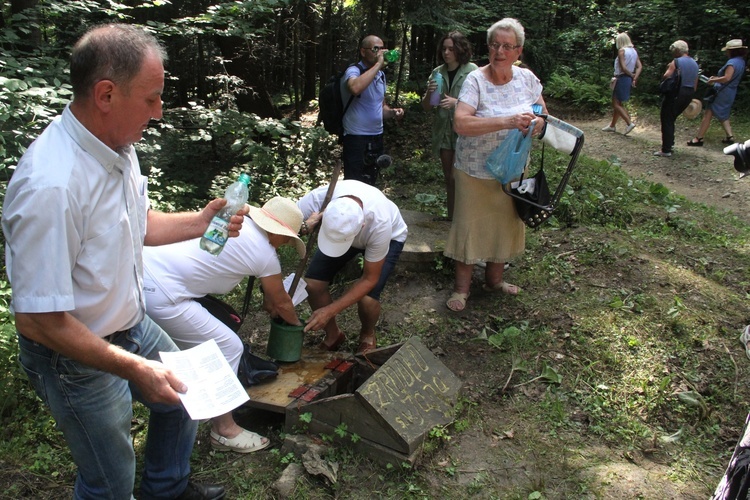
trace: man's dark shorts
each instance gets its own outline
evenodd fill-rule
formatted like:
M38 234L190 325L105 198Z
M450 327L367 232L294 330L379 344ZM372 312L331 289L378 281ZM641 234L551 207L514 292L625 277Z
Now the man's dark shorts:
M317 250L307 271L304 277L330 283L338 272L351 260L360 254L364 254L364 250L352 247L346 253L339 257L335 258L330 257ZM380 300L380 295L389 277L392 273L403 249L404 243L393 240L391 240L388 253L385 259L378 282L375 287L366 295L378 301Z

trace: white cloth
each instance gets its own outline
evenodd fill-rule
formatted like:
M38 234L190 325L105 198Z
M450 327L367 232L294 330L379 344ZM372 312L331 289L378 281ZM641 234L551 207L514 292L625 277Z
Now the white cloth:
M369 262L377 262L384 259L388 253L391 239L402 243L406 240L408 229L397 206L391 201L377 188L356 180L339 180L336 184L332 199L349 195L357 197L362 201L364 217L364 227L353 240L352 247L365 250L364 255L365 260ZM328 189L328 184L315 189L299 200L297 204L306 220L314 212L320 211Z
M281 266L276 251L268 240L267 233L249 218L245 218L239 237L229 239L221 253L217 257L199 248L199 238L157 247L145 247L144 252L144 263L145 275L144 286L147 313L174 341L181 350L189 349L210 339L214 339L232 368L237 371L243 348L242 341L233 331L212 315L203 306L191 299L211 294L223 294L232 290L247 276L265 277L280 274Z
M532 104L538 101L542 93L542 86L539 80L530 70L513 66L513 79L504 85L496 85L486 79L481 69L471 72L462 86L459 101L467 104L476 110L475 117L502 117L531 111ZM472 137L458 135L454 167L476 178L483 179L494 179L493 175L486 169L485 164L488 157L506 137L509 131L507 129Z
M136 325L144 316L142 289L142 247L146 232L147 196L147 179L141 175L136 153L131 145L117 153L102 143L77 120L68 106L32 144L21 159L8 187L4 203L2 225L6 240L6 264L12 287L12 306L15 313L68 312L83 323L95 334L102 337Z

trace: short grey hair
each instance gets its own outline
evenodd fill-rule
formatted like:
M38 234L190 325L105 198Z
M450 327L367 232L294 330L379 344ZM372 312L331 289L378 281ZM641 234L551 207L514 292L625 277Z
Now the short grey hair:
M517 44L523 47L525 40L525 33L524 28L519 21L513 18L504 18L492 25L487 31L487 42L489 45L492 41L496 32L501 30L512 31L515 35Z
M679 52L682 55L686 54L689 52L688 43L683 40L678 40L676 41L670 45L670 51L674 52L675 51Z
M94 27L83 35L74 46L71 56L70 75L74 97L86 98L98 81L109 80L126 88L139 72L147 55L155 54L163 64L167 59L166 50L152 34L137 26L124 24L107 24Z

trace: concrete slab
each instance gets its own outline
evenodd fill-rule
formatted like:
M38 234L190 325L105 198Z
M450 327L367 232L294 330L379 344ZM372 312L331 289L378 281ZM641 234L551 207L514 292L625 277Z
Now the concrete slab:
M407 224L409 233L399 260L399 266L406 269L415 271L424 270L433 266L437 258L441 258L450 227L450 221L442 220L434 215L423 212L407 210L401 210L402 216Z

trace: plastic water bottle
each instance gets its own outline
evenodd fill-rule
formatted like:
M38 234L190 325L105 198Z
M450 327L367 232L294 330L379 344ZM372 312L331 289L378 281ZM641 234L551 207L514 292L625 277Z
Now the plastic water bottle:
M230 218L239 211L248 200L250 180L250 176L245 173L241 173L237 181L231 184L226 191L224 197L227 201L226 206L216 214L212 220L200 241L200 248L208 252L213 255L217 255L221 253L228 238L228 227Z
M430 104L433 106L439 106L441 99L442 85L443 81L442 76L439 72L435 74L434 79L437 85L436 88L433 92L430 97Z
M397 62L399 59L400 55L398 50L394 49L384 52L384 58L387 62L392 63Z

